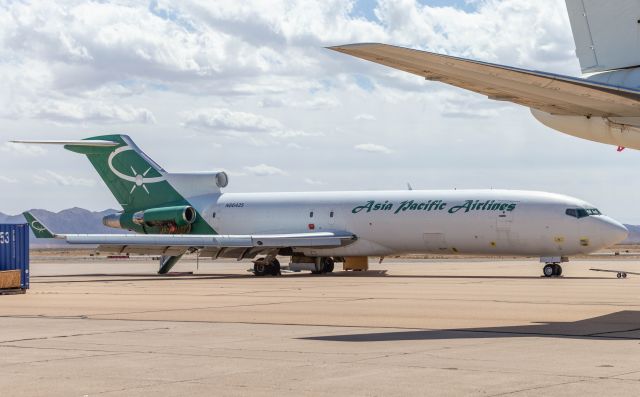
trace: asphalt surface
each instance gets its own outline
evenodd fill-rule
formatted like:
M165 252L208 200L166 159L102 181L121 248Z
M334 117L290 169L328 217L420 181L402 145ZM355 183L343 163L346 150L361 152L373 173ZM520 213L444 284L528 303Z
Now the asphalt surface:
M614 273L589 272L590 267L640 271L640 260L597 258L566 263L563 278L541 279L541 265L534 261L499 260L387 261L367 272L317 276L298 274L259 278L247 274L248 262L182 262L175 271L195 271L193 275L156 276L157 263L149 261L72 260L63 258L32 264L31 290L25 295L0 296L0 394L15 396L104 396L319 395L390 396L425 395L531 396L548 395L640 395L640 275L617 280Z

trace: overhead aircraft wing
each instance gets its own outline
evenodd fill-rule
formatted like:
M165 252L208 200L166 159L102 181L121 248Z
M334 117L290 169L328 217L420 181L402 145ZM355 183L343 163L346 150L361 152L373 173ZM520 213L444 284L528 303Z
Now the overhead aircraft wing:
M429 80L439 81L488 96L490 99L508 101L556 115L573 115L615 117L640 117L640 91L579 78L517 68L477 61L390 45L374 43L363 43L329 47L329 49L340 52L424 77Z
M75 244L98 245L98 250L105 252L132 253L171 256L181 255L187 252L201 251L201 256L224 257L234 257L238 259L251 258L261 253L277 250L283 248L321 248L338 247L350 244L356 240L356 236L348 232L320 232L281 234L225 235L149 234L145 235L139 234L57 234L52 232L41 222L30 213L25 211L24 215L37 238L54 238L66 240L68 244Z

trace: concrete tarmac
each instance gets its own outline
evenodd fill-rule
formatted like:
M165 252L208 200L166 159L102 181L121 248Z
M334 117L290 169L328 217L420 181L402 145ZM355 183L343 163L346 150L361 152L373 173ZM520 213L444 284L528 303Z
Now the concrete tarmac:
M157 263L149 261L51 260L32 264L31 290L25 295L0 296L0 394L10 396L208 396L217 395L408 396L439 396L640 395L640 275L618 280L614 274L590 272L591 267L640 271L640 260L602 257L565 263L563 278L541 279L541 265L534 260L388 260L367 272L316 276L301 274L256 278L245 272L250 263L201 261L194 275L156 276ZM175 271L195 271L197 263L184 260Z

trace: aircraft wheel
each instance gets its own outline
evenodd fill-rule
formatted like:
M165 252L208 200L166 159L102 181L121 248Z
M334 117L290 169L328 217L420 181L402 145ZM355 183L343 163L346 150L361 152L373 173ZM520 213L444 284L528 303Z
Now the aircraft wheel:
M627 278L627 274L623 272L622 275L623 278Z
M563 269L562 268L560 265L555 265L555 274L553 275L557 276L561 276L562 274Z
M550 277L554 275L555 273L555 265L551 264L546 264L543 269L543 273L545 277Z
M255 276L264 276L267 274L268 268L264 261L259 261L255 263L254 264L254 272Z
M323 261L323 272L326 273L330 273L334 271L334 262L332 258L328 257L325 257Z
M274 276L278 276L282 274L281 273L280 262L276 259L274 258L270 263L268 267L269 267L269 273Z
M620 273L617 273L617 278L622 278L622 273L618 272Z

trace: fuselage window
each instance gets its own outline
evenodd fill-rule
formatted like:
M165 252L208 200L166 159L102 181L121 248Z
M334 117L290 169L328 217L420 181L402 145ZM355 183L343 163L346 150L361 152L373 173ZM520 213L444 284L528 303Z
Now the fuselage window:
M334 217L334 213L332 210L330 213L330 218L333 218Z
M215 212L212 214L212 218L215 218L216 217L216 213Z
M567 209L565 212L566 215L574 217L578 218L577 217L577 210L575 209Z
M312 211L310 211L310 216L309 214L310 218L313 218L314 212Z

